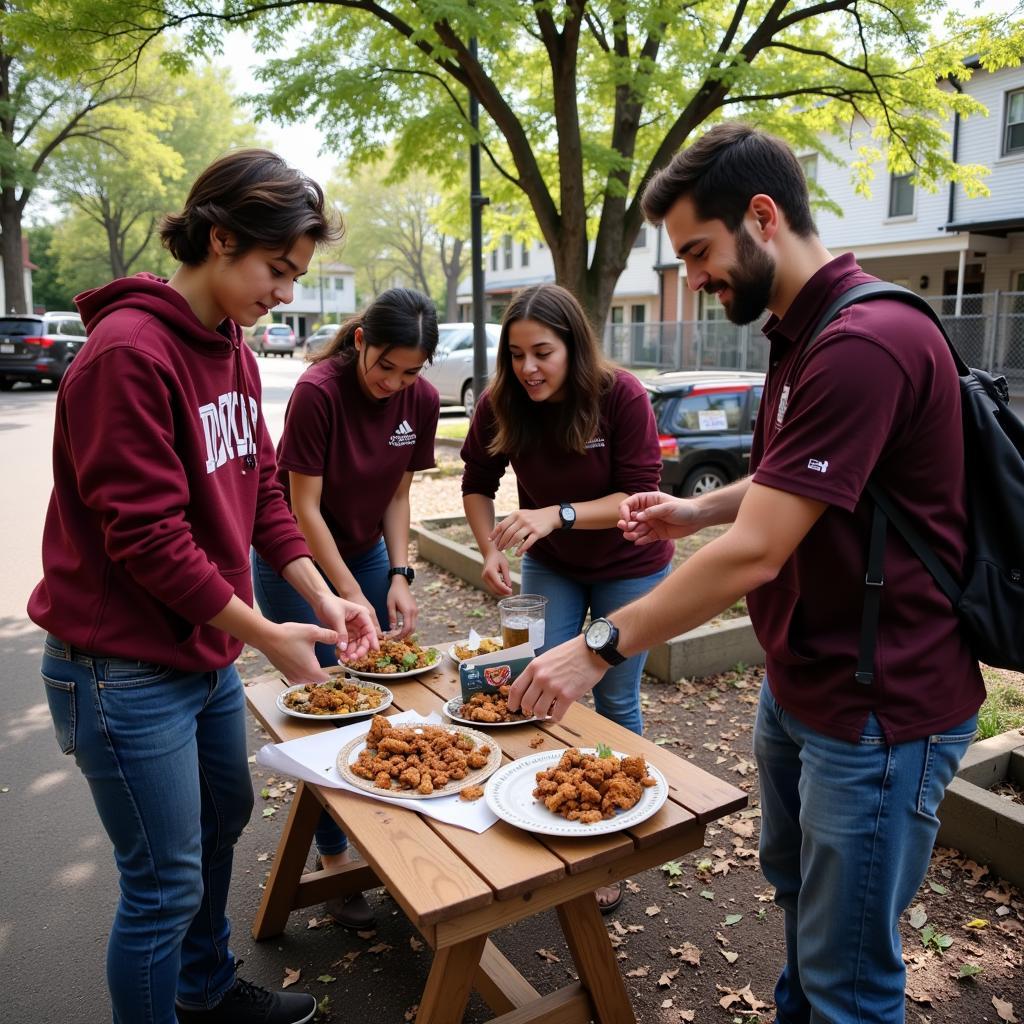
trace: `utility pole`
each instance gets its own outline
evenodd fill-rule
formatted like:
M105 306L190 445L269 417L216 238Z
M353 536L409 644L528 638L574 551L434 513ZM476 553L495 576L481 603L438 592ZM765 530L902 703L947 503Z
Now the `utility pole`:
M480 145L477 139L479 127L479 105L476 97L471 91L469 99L470 122L473 138L470 149L471 256L472 276L473 338L473 407L487 385L487 339L484 326L484 274L482 244L482 208L489 203L489 198L481 195ZM475 62L477 55L477 40L474 35L469 42L470 55Z

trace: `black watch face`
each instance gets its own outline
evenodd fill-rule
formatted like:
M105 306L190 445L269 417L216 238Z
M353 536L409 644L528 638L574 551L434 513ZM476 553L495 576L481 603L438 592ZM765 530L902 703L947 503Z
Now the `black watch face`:
M597 651L604 647L608 642L611 636L611 626L607 621L599 619L593 622L588 628L586 635L586 640L587 646L593 650Z

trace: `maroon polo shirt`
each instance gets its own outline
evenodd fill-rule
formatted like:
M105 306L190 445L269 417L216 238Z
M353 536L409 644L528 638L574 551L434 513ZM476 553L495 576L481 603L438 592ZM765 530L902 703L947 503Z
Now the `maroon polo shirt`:
M343 558L356 557L370 549L381 538L383 515L406 473L434 467L434 442L439 413L439 394L432 384L421 378L386 401L370 398L360 389L355 361L344 364L335 357L312 365L300 378L289 401L278 456L280 478L290 502L288 471L323 478L321 511Z
M779 704L803 722L828 735L856 742L869 712L874 711L890 744L945 731L970 717L985 699L982 680L951 606L924 566L891 525L888 532L873 686L855 682L872 502L861 494L872 476L912 521L955 577L962 578L965 556L965 476L958 376L944 338L925 315L896 300L876 299L843 310L808 353L809 336L829 302L854 285L871 280L848 254L828 263L807 282L781 320L773 316L764 327L771 344L769 373L752 444L751 465L754 482L824 502L829 506L774 580L747 596L751 619L766 653L769 684Z
M520 508L536 508L594 500L619 491L629 494L659 489L661 456L652 406L645 388L631 373L617 369L614 384L601 403L599 432L587 445L583 454L568 451L558 444L555 435L558 412L556 403L540 402L530 412L539 419L540 435L551 440L512 458L490 455L487 448L496 430L488 395L483 394L461 453L465 464L462 485L463 494L478 493L493 499L506 467L511 463L517 479ZM672 558L674 547L669 541L639 547L626 540L618 529L584 530L576 528L556 531L532 545L529 554L547 567L583 583L640 577L661 570Z

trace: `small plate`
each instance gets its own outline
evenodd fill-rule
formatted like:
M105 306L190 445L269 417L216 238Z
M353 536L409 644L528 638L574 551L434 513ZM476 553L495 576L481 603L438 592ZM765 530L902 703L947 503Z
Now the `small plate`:
M365 680L385 682L389 680L403 679L420 675L433 670L439 668L442 662L442 653L436 648L425 648L425 650L434 649L438 657L430 664L402 672L389 673L369 672L355 669L342 661L339 666L349 675Z
M541 801L533 797L537 772L553 768L560 760L565 750L549 750L526 756L504 766L491 777L485 789L485 798L489 807L498 817L514 826L533 833L567 837L600 835L621 831L636 825L657 813L667 800L669 793L668 783L663 774L648 762L648 773L658 784L644 790L640 800L632 809L618 812L614 818L590 824L569 820L547 809ZM595 749L579 747L581 753L596 753ZM628 756L613 750L615 757Z
M282 712L293 717L315 721L352 720L382 712L393 703L393 693L386 687L377 683L352 680L354 685L362 685L381 692L385 697L377 708L346 713L324 714L317 714L302 712L288 706L284 699L286 695L292 692L304 689L304 684L293 685L279 693L276 700L277 706Z
M461 727L448 727L450 733L469 736L477 746L486 746L491 749L487 764L482 768L469 771L464 779L451 782L430 794L421 794L413 790L405 789L384 790L375 786L372 781L361 778L351 770L351 766L365 747L368 733L354 739L341 748L336 758L336 768L344 780L356 788L383 798L416 799L420 800L456 795L465 788L481 784L501 766L502 751L492 738L472 729ZM404 723L400 728L417 728L435 723L413 723Z
M461 664L464 661L472 660L472 658L462 659L457 656L455 649L459 646L463 646L468 643L468 638L453 642L447 649L447 653L450 659L457 664ZM482 637L481 640L487 639L501 642L501 636L494 636L492 637ZM478 652L471 657L481 656L486 653L497 653L495 652Z
M468 725L475 729L486 729L498 727L514 726L538 721L537 717L526 717L512 721L487 723L460 717L459 712L465 702L461 696L457 696L446 702L443 708L444 714L453 721Z

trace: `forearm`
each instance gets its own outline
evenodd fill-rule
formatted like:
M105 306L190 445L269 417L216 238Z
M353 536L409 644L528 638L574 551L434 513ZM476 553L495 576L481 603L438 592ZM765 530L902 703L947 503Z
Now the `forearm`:
M224 631L234 638L261 650L265 647L276 625L264 617L235 595L229 601L220 612L209 620L209 624Z
M707 492L695 499L691 499L697 509L700 522L699 530L709 526L729 524L735 521L741 504L749 488L752 478L747 476L725 487Z
M318 511L314 514L304 513L297 510L296 515L298 522L316 562L324 572L339 595L350 600L356 599L361 593L360 587L344 561L338 549L337 544L325 521Z
M310 558L300 558L292 561L285 566L282 573L283 578L296 590L303 596L312 609L316 612L324 600L334 597L317 568L315 563Z
M625 492L616 492L597 499L581 502L571 502L576 514L576 519L572 527L573 530L592 530L613 528L618 524L620 503L628 496ZM561 525L558 514L560 506L551 506L556 522Z
M481 494L466 494L462 497L467 520L481 553L485 556L496 549L489 536L495 525L495 512L493 499Z
M400 493L395 495L387 507L383 517L383 535L391 566L407 566L408 562L411 507L408 493Z

